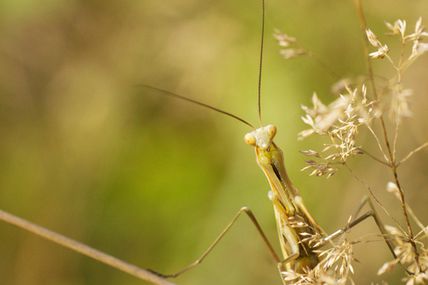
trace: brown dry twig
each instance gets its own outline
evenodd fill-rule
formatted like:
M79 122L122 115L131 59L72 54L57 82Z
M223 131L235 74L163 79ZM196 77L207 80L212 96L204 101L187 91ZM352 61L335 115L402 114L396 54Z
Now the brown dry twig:
M175 284L147 270L121 260L115 257L100 251L89 246L38 225L16 216L2 210L0 210L0 220L25 230L50 241L84 255L135 277L142 280L158 285L173 285Z

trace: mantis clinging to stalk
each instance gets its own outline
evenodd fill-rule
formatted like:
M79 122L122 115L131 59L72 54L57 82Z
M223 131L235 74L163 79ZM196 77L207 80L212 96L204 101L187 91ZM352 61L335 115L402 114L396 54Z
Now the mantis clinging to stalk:
M262 17L262 27L258 89L258 105L259 125L255 127L247 121L232 114L200 102L157 88L145 86L176 98L179 98L216 111L238 120L250 127L251 131L245 135L244 139L247 144L254 147L257 163L266 177L270 187L269 198L273 206L281 251L281 255L277 254L266 236L252 211L246 207L241 208L229 224L207 250L193 263L176 273L172 274L164 274L156 273L155 275L100 252L52 232L48 231L0 211L0 218L34 233L58 243L138 277L157 284L171 284L161 277L176 277L189 270L202 262L223 237L242 214L247 215L254 224L268 248L274 260L277 264L283 284L292 284L287 273L306 274L327 260L322 249L335 246L335 238L340 236L349 229L369 217L373 217L383 236L387 235L369 199L364 200L372 209L360 216L358 214L364 204L362 203L357 212L353 215L354 219L350 219L346 226L328 236L308 211L298 190L293 184L287 173L284 162L283 151L273 142L277 131L276 126L263 124L261 113L261 92L264 30L264 1L262 1L263 10ZM385 239L388 246L392 250L393 246L390 240Z
M155 90L165 95L187 101L223 114L239 121L253 129L244 136L245 143L254 147L257 162L268 181L270 187L269 196L273 206L282 256L278 255L264 233L253 212L247 207L241 208L232 220L211 245L196 261L174 274L167 274L155 273L166 278L174 278L200 264L234 224L240 215L244 213L251 219L268 248L273 258L277 263L283 284L293 284L284 277L289 271L298 274L306 274L321 263L324 258L321 248L329 244L334 246L334 239L370 216L374 219L381 233L385 237L387 234L370 200L365 198L354 215L354 219L350 219L345 227L329 235L319 226L306 207L298 190L290 180L285 167L283 151L273 142L278 129L272 124L262 125L261 106L261 93L264 33L265 2L262 0L262 17L260 55L258 83L258 114L260 126L256 128L249 122L237 116L225 111L166 90L148 85L138 85L141 87ZM372 209L358 217L359 212L366 203ZM386 237L385 241L394 257L393 244Z

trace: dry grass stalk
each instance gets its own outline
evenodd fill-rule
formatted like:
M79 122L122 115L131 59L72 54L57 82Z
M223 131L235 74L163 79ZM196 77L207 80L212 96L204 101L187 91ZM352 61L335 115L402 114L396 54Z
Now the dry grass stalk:
M364 51L366 53L369 85L348 78L342 79L331 88L339 96L329 104L323 103L315 93L312 98L312 106L301 106L305 113L301 120L310 127L300 132L298 138L303 139L314 135L327 138L329 142L320 151L310 149L301 152L310 158L303 170L308 170L310 175L332 177L343 165L355 176L347 163L350 158L364 155L390 169L393 179L387 183L387 190L395 195L400 203L406 226L402 227L390 213L397 214L386 209L375 195L370 186L366 186L371 197L396 224L395 226L385 226L382 236L387 240L393 252L394 259L386 262L380 267L378 274L382 275L399 265L404 268L405 277L401 280L407 285L428 283L428 251L425 246L428 235L428 228L420 221L407 203L405 193L399 179L398 168L415 154L428 146L428 141L414 149L401 159L396 154L400 127L404 119L412 116L409 98L414 94L412 90L403 86L402 79L407 69L422 55L428 51L427 33L420 17L410 32L406 20L399 19L393 23L386 23L387 35L398 38L401 44L401 50L398 58L392 58L389 46L380 39L367 25L361 1L355 0L355 6L365 38ZM341 243L333 243L325 249L319 249L320 256L324 258L317 267L306 272L284 272L284 279L294 284L343 284L354 283L348 274L352 272L352 243L343 239ZM372 60L386 60L394 71L394 76L388 80L385 86L378 87L372 65ZM359 131L364 128L372 135L382 158L365 151L363 146L358 143ZM295 38L282 33L275 33L280 45L291 53L296 45ZM386 125L393 126L394 133L391 140ZM416 233L410 223L412 218L420 229ZM380 124L380 133L375 132L374 124ZM315 245L317 237L308 237L313 238ZM357 177L358 182L363 181Z

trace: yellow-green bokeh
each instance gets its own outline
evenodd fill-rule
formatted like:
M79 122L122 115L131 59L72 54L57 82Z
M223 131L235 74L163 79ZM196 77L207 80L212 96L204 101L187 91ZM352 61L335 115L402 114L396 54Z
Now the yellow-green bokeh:
M253 151L243 143L243 136L249 128L219 114L139 88L138 83L149 84L176 92L230 111L257 124L256 100L261 7L259 1L202 1L188 0L152 1L25 1L3 0L0 4L0 208L21 216L133 263L168 273L179 269L196 258L205 249L242 205L252 208L276 246L276 233L271 206L267 197L268 185L255 162ZM354 76L365 73L361 34L352 1L267 1L266 16L265 60L263 70L263 121L278 125L277 143L285 152L288 171L314 216L329 233L344 225L366 190L344 171L330 179L309 177L301 171L305 159L298 150L322 145L315 139L297 142L297 134L302 128L300 104L309 104L313 90L325 101L332 100L329 91L335 79L314 61L305 58L286 61L279 56L273 32L276 27L297 37L301 44L319 56L332 71L343 76ZM145 283L3 223L0 227L0 284L24 285L141 284ZM178 284L280 284L275 265L250 223L243 218L218 247L200 267L177 279ZM427 119L428 61L426 55L406 74L405 83L416 91L411 100L414 117L404 122L398 148L401 155L427 140ZM365 1L369 25L380 35L385 30L382 22L403 18L409 21L409 30L420 15L428 22L428 3L421 0ZM427 152L422 152L401 169L401 176L410 204L423 221L427 221ZM385 244L375 243L356 247L356 285L378 281L377 270L389 257ZM353 169L372 186L391 210L400 218L399 204L383 190L391 178L389 172L365 157L351 161ZM357 237L377 229L369 222L355 231ZM376 152L372 139L363 134L360 142ZM374 65L379 72L391 73L384 62ZM386 275L391 284L400 284L398 275Z

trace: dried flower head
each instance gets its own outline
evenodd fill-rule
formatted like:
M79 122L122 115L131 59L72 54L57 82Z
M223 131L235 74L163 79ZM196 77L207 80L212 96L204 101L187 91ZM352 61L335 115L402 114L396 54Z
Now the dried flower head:
M353 284L352 280L350 276L354 271L352 266L353 256L353 248L351 243L345 239L340 242L325 250L318 250L319 255L322 259L316 267L310 270L309 269L304 272L296 272L293 270L289 270L282 272L283 279L287 284L306 285L343 285L349 283Z
M428 51L428 43L424 43L417 40L415 40L412 47L412 52L409 58L410 60L414 60L415 59L421 55Z
M391 32L390 35L399 35L403 38L405 37L406 25L406 21L404 20L399 19L395 21L394 24L388 23L390 22L385 22L385 23L387 27Z
M277 29L276 29L274 33L274 37L277 41L279 46L281 47L280 52L281 56L286 59L290 59L298 57L307 54L307 51L299 46L295 37L290 36L284 33Z
M428 274L425 272L420 272L413 275L408 276L402 279L405 283L406 281L406 285L427 284L425 283L428 282Z
M305 161L307 165L300 170L303 171L309 170L310 172L309 176L318 176L318 177L322 176L326 176L326 178L328 178L332 176L337 172L337 168L331 166L331 164L327 162L318 162L314 160L309 160Z
M391 95L390 116L398 123L400 123L402 118L405 117L411 117L412 113L409 106L409 98L412 96L413 92L411 89L403 89L401 85L397 84L393 86L392 85Z
M425 30L425 28L422 22L422 18L421 17L416 21L415 25L414 32L404 37L406 41L418 41L425 37L428 37L428 33Z
M378 39L376 35L369 29L366 30L366 35L369 42L373 47L377 48L377 50L369 54L370 57L376 59L385 57L389 51L389 49L387 45L383 45Z
M349 104L349 97L341 96L330 104L329 106L324 105L318 97L315 92L312 97L312 101L313 107L311 108L303 105L301 106L306 115L302 117L303 122L310 126L311 128L303 131L298 134L299 139L303 139L313 134L317 134L322 135L326 134L330 129L343 115L346 108Z
M428 252L425 248L423 243L419 240L427 236L424 228L417 234L413 240L409 240L408 235L400 229L389 225L384 227L390 236L390 239L394 241L395 246L394 251L396 258L390 261L384 263L378 271L378 275L381 275L392 270L398 263L404 266L409 274L402 280L407 284L425 284L425 281L428 281ZM396 188L391 184L388 185L393 189Z
M405 43L412 43L412 51L410 55L407 59L408 62L401 60L401 67L396 65L396 68L400 68L408 65L415 59L427 51L428 51L428 44L421 41L428 36L428 35L422 22L422 18L420 17L415 24L414 32L406 35L406 21L399 19L394 22L394 24L386 23L387 28L391 31L388 35L398 35L404 47Z
M388 182L386 188L387 192L394 194L395 197L400 201L401 201L401 198L398 187L394 182Z
M353 84L353 81L349 78L343 78L341 79L332 85L331 90L333 94L341 94L345 93L348 88Z
M343 163L350 157L355 155L362 154L361 148L356 142L360 127L364 125L369 126L372 120L380 115L380 111L376 108L375 102L367 99L367 88L363 84L360 88L352 89L346 88L347 94L341 95L334 101L327 106L314 94L312 98L313 107L301 106L307 115L302 117L303 122L312 127L299 133L299 140L314 134L323 135L327 136L330 141L321 152L326 155L323 157L317 152L318 156L312 155L321 161L310 160L305 162L308 164L303 170L311 170L310 175L323 176L331 177L338 169L332 167L332 163ZM304 155L314 154L314 151L305 151Z
M274 33L274 37L277 39L278 43L281 47L288 47L296 43L296 38L288 35L284 33L277 29L275 29Z

